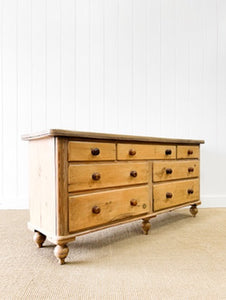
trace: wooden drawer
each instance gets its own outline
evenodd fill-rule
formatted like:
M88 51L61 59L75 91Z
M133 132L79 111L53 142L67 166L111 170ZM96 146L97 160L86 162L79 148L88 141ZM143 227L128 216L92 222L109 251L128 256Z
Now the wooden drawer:
M68 183L69 181L68 190L70 192L83 190L96 189L110 187L136 184L147 183L149 179L148 162L134 162L130 163L122 162L120 163L109 163L101 164L103 163L85 164L70 164L68 174Z
M117 147L117 159L120 160L134 160L155 159L175 159L176 157L176 146L170 145L156 145L134 144L118 144Z
M191 178L198 177L200 172L199 161L195 160L189 160L187 161L168 161L154 162L153 165L153 181L155 182L171 180L176 179Z
M115 144L113 143L88 142L87 142L69 141L68 146L68 161L96 161L111 160L115 160L116 158L116 153Z
M185 180L176 182L164 183L157 184L153 186L153 197L154 211L158 211L163 209L168 208L189 202L199 200L199 179L196 179L192 180Z
M149 190L148 186L143 186L141 187L131 188L100 192L74 196L69 197L69 231L72 232L78 231L87 228L89 228L112 222L121 219L148 213L150 208L149 199Z
M179 146L181 145L177 146L177 158L179 159L194 158L198 158L200 157L200 153L199 146Z

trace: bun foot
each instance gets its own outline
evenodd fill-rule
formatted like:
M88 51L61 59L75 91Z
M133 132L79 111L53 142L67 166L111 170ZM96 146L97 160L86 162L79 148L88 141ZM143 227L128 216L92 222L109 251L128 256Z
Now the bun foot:
M35 233L33 237L33 239L36 244L38 248L41 248L42 247L45 240L46 240L46 236L39 232L40 231L35 231Z
M59 245L58 243L54 249L54 254L58 260L59 264L62 265L65 263L65 258L67 257L69 250L69 249L66 244Z
M150 218L147 219L143 219L142 226L143 232L146 236L147 235L151 227L150 221L149 223Z
M193 217L195 217L198 212L198 209L196 204L192 205L190 208L190 212Z

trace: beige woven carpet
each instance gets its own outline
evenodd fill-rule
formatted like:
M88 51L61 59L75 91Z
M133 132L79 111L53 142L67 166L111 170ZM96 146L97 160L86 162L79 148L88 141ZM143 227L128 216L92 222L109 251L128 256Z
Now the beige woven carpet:
M53 254L53 245L48 242L45 243L45 247L41 249L36 248L32 239L33 234L27 229L28 211L0 211L0 236L1 240L0 283L0 299L129 299L226 299L226 209L200 209L196 218L192 218L187 209L185 209L159 216L152 220L152 227L151 234L147 236L141 234L140 221L90 234L77 238L76 242L69 244L70 251L66 264L62 266L58 265Z

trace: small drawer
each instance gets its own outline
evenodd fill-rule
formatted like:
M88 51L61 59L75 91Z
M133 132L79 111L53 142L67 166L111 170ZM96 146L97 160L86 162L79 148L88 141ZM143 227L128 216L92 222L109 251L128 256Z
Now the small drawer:
M199 146L194 146L190 145L192 146L177 146L177 158L180 159L184 159L195 158L199 159L200 155L200 151Z
M133 144L118 144L117 147L117 159L120 160L130 160L159 159L175 159L176 157L176 146L170 145L155 145Z
M96 161L111 160L115 160L116 158L116 153L115 144L113 143L107 143L91 142L87 142L69 141L68 146L68 161Z
M164 209L176 206L182 204L194 201L199 200L199 179L196 179L192 180L188 180L180 181L172 183L165 183L157 184L153 186L153 197L154 211L158 211Z
M130 163L122 162L120 163L104 163L82 164L69 164L68 175L68 191L70 192L84 190L95 189L127 185L139 184L148 182L149 176L148 163L144 162L132 162Z
M190 178L199 177L200 169L199 165L199 161L195 160L191 160L186 161L168 161L154 162L153 165L153 181L155 182L171 180L178 179Z
M141 187L131 188L93 193L82 195L78 195L69 197L69 232L75 232L84 229L93 227L116 221L122 219L148 213L150 208L149 199L149 190L148 186L143 186Z

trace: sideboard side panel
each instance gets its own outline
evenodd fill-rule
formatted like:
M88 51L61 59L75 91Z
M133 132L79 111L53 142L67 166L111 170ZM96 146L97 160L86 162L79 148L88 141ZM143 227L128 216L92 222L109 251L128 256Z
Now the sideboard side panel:
M57 202L57 234L58 236L62 236L67 235L69 231L68 224L68 138L56 137L56 180Z
M55 179L55 156L54 158L55 148L54 137L49 137L43 139L37 140L33 140L29 142L29 176L30 186L29 195L30 217L30 222L33 228L41 232L46 235L55 235L56 233L55 208L56 204Z

